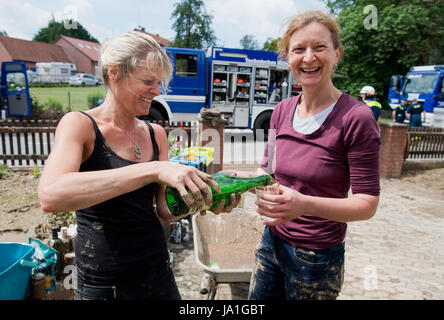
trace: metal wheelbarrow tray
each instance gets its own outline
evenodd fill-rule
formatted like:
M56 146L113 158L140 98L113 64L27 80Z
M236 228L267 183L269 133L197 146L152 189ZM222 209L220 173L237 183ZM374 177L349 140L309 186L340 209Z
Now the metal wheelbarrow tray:
M218 283L249 283L254 264L254 254L255 248L262 235L264 228L257 213L239 209L235 209L230 213L222 213L219 215L215 215L210 212L203 216L198 214L194 215L192 219L194 248L195 256L198 265L205 272L201 287L201 293L205 294L209 291L209 299L214 298ZM216 263L221 269L215 269L209 266ZM205 279L210 283L206 291Z

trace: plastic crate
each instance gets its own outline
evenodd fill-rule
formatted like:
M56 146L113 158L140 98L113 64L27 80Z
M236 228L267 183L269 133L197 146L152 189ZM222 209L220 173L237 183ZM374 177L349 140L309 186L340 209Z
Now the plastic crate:
M194 147L190 147L185 149L185 153L188 154L194 152L194 155L205 156L206 156L206 165L209 166L213 159L213 156L214 148L210 147L200 147L196 146Z
M24 300L27 296L29 292L29 285L32 267L26 265L25 261L31 261L35 250L35 248L31 245L19 243L5 242L0 242L0 300Z
M205 156L195 155L193 156L194 160L190 160L190 158L188 154L184 154L173 157L170 161L170 162L193 166L202 171L205 172L207 167L206 162L207 157Z

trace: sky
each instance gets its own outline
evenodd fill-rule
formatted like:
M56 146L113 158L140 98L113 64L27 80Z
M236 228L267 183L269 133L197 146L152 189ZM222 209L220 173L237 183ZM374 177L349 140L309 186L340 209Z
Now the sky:
M45 27L53 15L58 22L67 18L77 18L80 24L102 43L111 38L140 26L144 27L146 31L170 40L174 39L175 33L172 27L174 20L170 19L174 6L179 0L126 0L120 1L100 0L0 0L0 31L6 31L8 36L27 40L31 40L41 27ZM312 9L319 9L327 12L325 4L319 0L204 0L205 10L213 16L213 29L217 38L217 45L227 47L240 47L240 40L245 34L253 35L261 47L268 37L276 38L282 35L285 20L291 16L300 12Z

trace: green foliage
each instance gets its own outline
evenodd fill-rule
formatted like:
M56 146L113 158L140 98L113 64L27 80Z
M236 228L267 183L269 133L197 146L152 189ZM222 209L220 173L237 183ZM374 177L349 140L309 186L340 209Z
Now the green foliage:
M90 41L98 43L97 39L91 36L91 35L78 21L76 27L77 28L66 28L64 22L56 22L53 17L48 23L48 26L40 29L34 37L32 41L39 41L48 43L52 43L56 40L62 35L84 40ZM69 22L72 24L72 21Z
M36 93L30 92L31 108L32 115L40 112L44 107L40 102L38 98L35 94Z
M39 97L34 91L30 91L31 105L31 118L36 119L58 119L62 117L64 113L63 109L63 105L60 100L52 97ZM57 90L61 90L61 88ZM42 104L42 100L44 101ZM50 89L54 90L53 88Z
M262 50L271 51L277 52L278 50L278 42L279 42L281 38L273 39L269 37L265 42L263 46Z
M9 165L4 164L0 164L0 179L11 177L14 174L8 166Z
M61 101L53 97L48 97L46 104L47 108L51 110L58 111L62 111L63 109L63 105Z
M104 97L103 93L99 92L91 92L93 93L89 93L87 98L88 104L88 108L90 109L94 108L98 106L98 100L100 99L104 99Z
M216 38L213 29L211 28L212 20L212 16L207 13L204 7L204 4L202 0L182 0L179 2L174 4L174 10L170 18L175 20L173 27L176 33L175 39L170 45L174 47L201 49L215 44Z
M54 226L62 227L63 226L68 226L71 224L76 224L76 219L75 212L73 211L63 211L59 212L54 212L49 216L48 223L49 225Z
M339 89L357 97L361 88L366 85L374 86L382 104L386 104L390 75L405 74L411 66L443 63L442 56L444 45L444 30L441 19L444 15L444 3L436 1L427 2L419 0L401 1L376 0L371 2L362 0L340 0L336 1L324 1L336 16L342 29L344 49L344 58L337 71L340 73L347 74L350 78L339 78L334 80ZM377 28L366 28L363 23L369 13L364 13L364 8L371 3L377 8Z
M242 49L259 50L260 47L258 41L256 40L254 35L250 35L246 34L240 40L240 44Z
M29 83L29 88L51 88L66 87L70 87L70 85L66 83L53 83L41 82L38 82L34 83Z
M32 172L32 176L35 178L39 178L41 174L41 168L39 166L35 165L34 164L34 168Z

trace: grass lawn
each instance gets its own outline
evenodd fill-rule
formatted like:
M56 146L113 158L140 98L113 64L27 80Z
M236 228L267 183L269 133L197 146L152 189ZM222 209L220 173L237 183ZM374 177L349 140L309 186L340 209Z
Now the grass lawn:
M103 98L105 95L105 86L97 86L93 87L66 87L36 88L30 88L30 92L35 95L41 104L46 104L48 97L52 97L52 98L57 100L63 104L63 108L67 111L69 107L68 96L70 96L70 103L72 111L84 110L88 110L88 105L87 100L88 94L98 92L103 94Z

